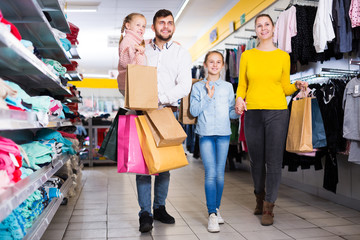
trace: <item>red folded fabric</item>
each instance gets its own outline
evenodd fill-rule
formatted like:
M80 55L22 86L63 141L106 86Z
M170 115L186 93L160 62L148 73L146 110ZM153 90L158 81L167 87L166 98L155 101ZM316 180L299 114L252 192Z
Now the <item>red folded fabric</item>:
M15 106L9 105L7 103L8 108L12 110L23 111L27 111L25 110Z
M65 64L62 66L66 67L67 71L77 71L78 63L75 61L71 61L71 64Z
M61 133L62 136L68 138L77 139L76 134L73 134L61 131L57 131L60 133Z
M75 45L79 43L77 39L78 34L79 30L79 28L75 25L74 24L69 22L70 29L71 33L69 34L67 34L67 39L72 43L70 44Z
M10 25L11 33L19 40L23 39L22 38L18 30L15 26L15 25L5 19L2 14L0 10L0 22L1 22L7 25Z

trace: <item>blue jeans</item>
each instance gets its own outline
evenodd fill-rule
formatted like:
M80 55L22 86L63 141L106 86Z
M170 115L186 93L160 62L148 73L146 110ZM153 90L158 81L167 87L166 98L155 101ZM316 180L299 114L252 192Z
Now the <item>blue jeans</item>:
M138 202L141 209L139 213L139 216L146 211L152 216L151 205L151 176L145 175L136 175L136 181L138 196ZM160 207L161 205L165 205L165 202L167 197L170 178L170 174L168 170L167 172L159 173L159 175L155 177L154 195L154 199L153 208L156 209Z
M209 214L216 213L216 208L220 207L224 184L224 174L227 156L229 147L230 135L226 136L200 136L199 144L201 157L205 170L205 190L208 212Z

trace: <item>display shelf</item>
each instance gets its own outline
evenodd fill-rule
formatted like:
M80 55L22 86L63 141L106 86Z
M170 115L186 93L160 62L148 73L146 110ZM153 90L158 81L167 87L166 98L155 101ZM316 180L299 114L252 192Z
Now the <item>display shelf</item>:
M60 5L58 0L37 0L38 3L43 11L47 12L50 16L52 20L50 23L51 26L65 33L71 33L69 25L67 21L64 13Z
M30 40L33 44L39 51L43 58L47 58L54 59L58 61L63 64L69 64L71 63L67 56L63 47L60 41L54 34L51 27L42 10L38 3L34 0L0 0L0 8L2 11L4 18L5 18L16 26L20 33L23 39Z
M27 129L36 128L36 124L37 118L35 113L33 112L26 112L14 110L10 110L0 109L0 130L10 130L23 129Z
M65 77L67 77L69 81L82 81L82 77L81 76L78 72L74 71L68 71L65 75Z
M71 58L69 59L81 59L78 53L77 49L77 45L72 45L71 50L70 48L70 52Z
M71 102L78 103L82 103L82 98L77 97L73 96L74 97L66 97L64 100L64 102Z
M60 85L60 79L40 60L20 43L8 30L4 24L0 24L0 76L4 78L15 82L25 89L27 89L28 94L39 92L49 91L56 95L65 95L70 93L68 89Z
M72 185L72 181L71 177L69 177L62 186L60 190L62 194L62 196L58 198L53 198L51 202L49 204L35 221L32 227L28 230L26 236L22 239L25 240L30 240L41 239L42 236L46 230L52 219L59 207L64 197L65 196Z
M65 154L60 156L52 161L50 164L38 170L27 177L21 180L12 186L7 188L5 191L0 194L0 222L5 219L8 215L24 201L36 190L41 186L61 168L64 164L64 163L70 159L69 155Z
M0 109L0 131L7 130L13 130L28 129L39 128L39 124L37 122L37 117L35 112L25 112L21 111L13 110ZM69 121L65 120L56 118L52 118L51 120L50 118L48 125L45 127L52 128L53 128L65 126L70 126L73 124Z
M92 119L91 117L88 121L88 125L83 127L88 130L87 131L89 136L89 156L88 160L81 160L85 163L89 164L90 167L94 166L93 165L93 163L100 163L98 162L105 163L111 162L113 163L115 161L109 160L98 160L94 159L93 154L93 150L95 147L97 143L98 136L97 135L97 129L110 128L111 125L93 125L92 123Z

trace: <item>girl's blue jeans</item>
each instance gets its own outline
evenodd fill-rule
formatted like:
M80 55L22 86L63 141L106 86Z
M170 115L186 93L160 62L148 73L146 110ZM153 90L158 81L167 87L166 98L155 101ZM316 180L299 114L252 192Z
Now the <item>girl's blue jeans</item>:
M201 158L205 169L205 190L207 206L209 214L216 213L216 208L220 207L221 200L224 186L224 174L227 156L229 147L230 135L226 136L200 136L200 141L199 142Z

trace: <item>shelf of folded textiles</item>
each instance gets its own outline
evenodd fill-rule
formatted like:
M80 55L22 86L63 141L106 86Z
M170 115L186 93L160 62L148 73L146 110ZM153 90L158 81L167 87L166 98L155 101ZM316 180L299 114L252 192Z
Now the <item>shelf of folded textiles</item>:
M59 3L59 0L37 0L38 3L43 12L47 12L51 18L50 25L55 28L65 33L71 33L71 31L69 25L67 21L64 13Z
M65 196L72 185L72 179L69 177L64 183L60 189L62 196L61 196L57 198L53 198L49 204L44 210L38 217L35 221L30 229L28 229L26 234L23 240L37 239L41 239L42 236L46 230L52 219L59 207L64 197Z
M0 193L0 222L3 220L15 209L25 200L36 190L41 186L61 168L64 164L64 163L70 159L70 157L68 154L64 154L52 160L52 161L49 165L45 166L38 170L11 186L10 186Z
M55 36L50 25L39 4L34 0L0 0L0 8L5 19L14 24L19 31L22 38L31 41L43 58L55 59L62 64L69 64L71 63L66 54L66 52L57 36Z
M31 52L27 49L10 33L5 25L0 23L0 75L3 79L12 81L17 83L30 93L50 92L55 95L65 95L71 93L66 87L61 85L60 79L39 59Z
M69 80L67 81L82 81L83 79L81 75L76 71L69 71L65 73L65 77Z
M72 45L70 51L69 51L71 56L70 59L81 59L78 53L77 49L77 45Z

